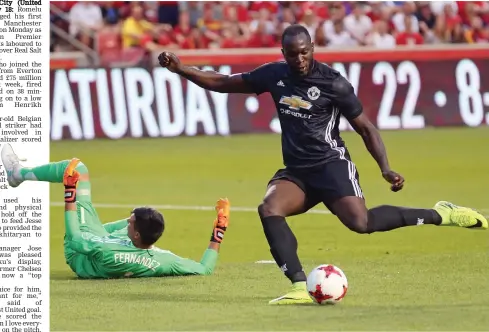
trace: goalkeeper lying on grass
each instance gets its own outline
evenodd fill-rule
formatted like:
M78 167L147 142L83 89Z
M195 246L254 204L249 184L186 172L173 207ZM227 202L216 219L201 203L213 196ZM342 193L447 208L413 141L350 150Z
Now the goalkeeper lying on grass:
M210 275L214 270L218 257L218 251L229 221L229 203L227 199L218 200L216 206L217 217L214 222L210 243L200 262L180 257L169 251L160 249L153 245L161 236L164 230L164 220L162 214L152 208L146 207L135 208L129 218L105 224L101 223L91 201L91 188L87 167L78 159L67 160L30 168L23 167L10 145L6 143L1 152L1 158L7 173L7 179L10 187L18 187L24 180L37 181L45 181L53 183L63 183L65 188L65 222L66 232L64 240L65 256L67 264L81 278L157 277L166 276L199 275Z

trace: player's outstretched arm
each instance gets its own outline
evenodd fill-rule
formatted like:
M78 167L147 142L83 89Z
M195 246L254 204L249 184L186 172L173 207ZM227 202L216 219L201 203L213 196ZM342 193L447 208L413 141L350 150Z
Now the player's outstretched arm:
M218 252L220 248L220 245L224 237L224 233L225 233L229 224L230 208L230 204L228 198L224 199L220 198L216 203L215 209L217 213L216 219L214 220L213 229L208 249Z
M76 211L76 195L78 183L80 179L80 172L76 171L76 167L80 161L79 159L75 158L67 165L63 175L63 183L65 190L64 196L65 204L65 211Z
M80 230L80 223L84 221L79 219L83 217L78 214L76 200L77 189L79 181L86 181L87 174L80 174L75 168L81 160L74 158L67 166L63 176L63 184L65 188L65 193L64 197L65 203L65 226L66 230L65 239L65 245L69 246L71 249L81 254L89 256L95 255L99 250L100 244L97 242L93 242L84 238Z
M226 231L229 224L230 206L228 199L219 199L216 204L217 217L214 221L210 242L201 259L199 262L189 259L177 257L174 257L174 261L169 264L169 270L164 269L162 275L175 275L179 276L188 275L208 275L212 274L217 263L218 253ZM165 265L163 262L162 267Z
M355 94L352 86L345 78L340 76L333 82L333 87L336 97L336 103L340 111L346 118L352 126L355 131L361 136L367 149L377 163L385 180L392 184L391 190L397 192L403 188L404 178L399 174L391 170L388 161L386 149L380 134L377 129L363 112L363 106Z
M65 210L65 219L66 237L68 242L72 241L76 243L81 242L81 236L79 228L79 216L77 212L76 197L78 183L80 179L80 173L75 169L78 163L79 163L79 159L74 158L67 166L64 172L63 177L64 192Z
M350 123L354 129L362 138L364 142L367 149L376 161L380 168L382 173L387 172L390 170L387 154L384 144L379 132L364 113L361 113L359 116L351 120Z
M202 88L213 91L223 93L253 93L254 91L248 83L244 81L241 74L226 75L211 71L203 71L196 68L183 65L175 54L168 52L164 52L159 55L158 59L161 66L191 81Z

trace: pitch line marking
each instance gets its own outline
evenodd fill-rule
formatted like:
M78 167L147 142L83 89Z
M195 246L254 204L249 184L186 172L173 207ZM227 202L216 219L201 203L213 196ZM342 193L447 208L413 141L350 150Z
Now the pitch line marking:
M214 211L214 207L210 206L184 205L155 205L147 204L147 205L157 209L167 210L188 211L192 210L197 211ZM142 206L146 204L122 204L103 203L94 204L94 208L105 208L109 209L114 208L122 208L131 209L138 206ZM257 208L249 207L235 207L231 206L231 211L238 212L253 212L257 213ZM317 214L324 214L328 215L332 213L329 210L313 209L306 213ZM51 202L50 205L56 207L60 207L64 206L65 202ZM484 213L489 213L489 209L478 209L479 212ZM486 217L489 217L487 214Z
M93 204L95 208L124 208L131 209L138 206L148 205L156 209L169 210L176 210L185 211L189 210L208 211L214 211L214 206L204 206L182 205L163 205L141 204L142 205L134 204L135 205L127 204L119 204L101 203ZM254 212L258 213L257 208L247 207L236 207L232 206L230 211L237 212ZM331 212L326 210L311 210L307 213L320 214L331 214ZM50 206L59 207L64 206L65 202L51 202Z

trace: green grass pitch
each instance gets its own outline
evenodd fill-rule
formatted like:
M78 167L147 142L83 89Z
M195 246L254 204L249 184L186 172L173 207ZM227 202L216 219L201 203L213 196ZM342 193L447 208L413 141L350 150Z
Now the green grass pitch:
M290 218L289 222L299 241L299 253L307 273L318 264L331 263L343 268L349 280L350 288L343 302L336 306L306 306L274 307L267 304L269 300L283 294L290 284L274 264L255 264L259 260L270 260L271 256L255 209L264 194L267 181L282 164L279 135L244 135L229 137L197 137L191 138L52 142L51 161L78 156L88 165L93 185L93 199L104 222L126 217L131 208L140 204L211 207L219 197L228 196L233 207L250 208L244 211L232 211L230 228L227 232L216 271L213 276L101 281L78 281L64 262L62 242L64 234L61 185L51 186L51 330L58 330L402 330L487 330L489 326L489 232L431 226L410 227L384 233L359 235L349 231L331 214L311 213ZM361 184L369 207L381 204L421 207L430 207L441 199L481 209L489 215L489 129L456 128L415 131L391 131L382 133L392 168L405 176L406 182L403 192L392 193L359 137L353 133L342 134L360 173ZM199 260L208 243L214 211L185 209L163 210L167 223L166 232L157 245L183 256Z

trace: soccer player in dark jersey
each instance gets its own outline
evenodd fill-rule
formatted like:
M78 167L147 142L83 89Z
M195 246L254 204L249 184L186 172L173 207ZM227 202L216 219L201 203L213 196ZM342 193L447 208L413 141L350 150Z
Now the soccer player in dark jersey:
M139 207L134 209L128 217L120 220L102 224L91 200L91 185L87 166L77 158L31 167L25 167L20 164L20 160L9 144L4 144L1 151L2 162L7 172L7 180L10 186L14 188L26 181L40 181L64 184L65 216L65 225L64 250L66 262L75 274L81 279L106 279L128 277L132 278L197 275L211 275L217 263L220 246L229 223L230 205L228 199L219 199L216 204L217 217L214 221L210 242L199 262L178 256L170 251L158 248L153 244L162 236L165 227L162 214L151 207Z
M277 171L268 184L268 189L258 211L271 252L277 264L292 284L292 289L286 294L268 303L273 304L312 303L306 289L306 276L297 255L298 241L286 222L286 217L304 213L319 203L323 203L346 227L355 232L365 234L387 231L406 226L426 224L456 226L471 228L487 229L488 223L485 217L472 209L441 201L430 209L409 208L385 205L367 209L359 181L359 174L339 133L340 114L344 116L364 141L366 147L379 166L383 178L389 183L393 192L401 190L404 184L404 178L390 167L384 145L378 131L363 112L362 105L349 82L337 71L325 64L315 61L313 57L314 45L306 29L300 25L292 25L285 29L282 38L282 51L285 61L265 64L249 72L229 75L206 71L182 65L177 56L168 52L161 53L159 57L160 65L208 90L224 93L270 93L276 105L282 130L282 151L285 168Z

